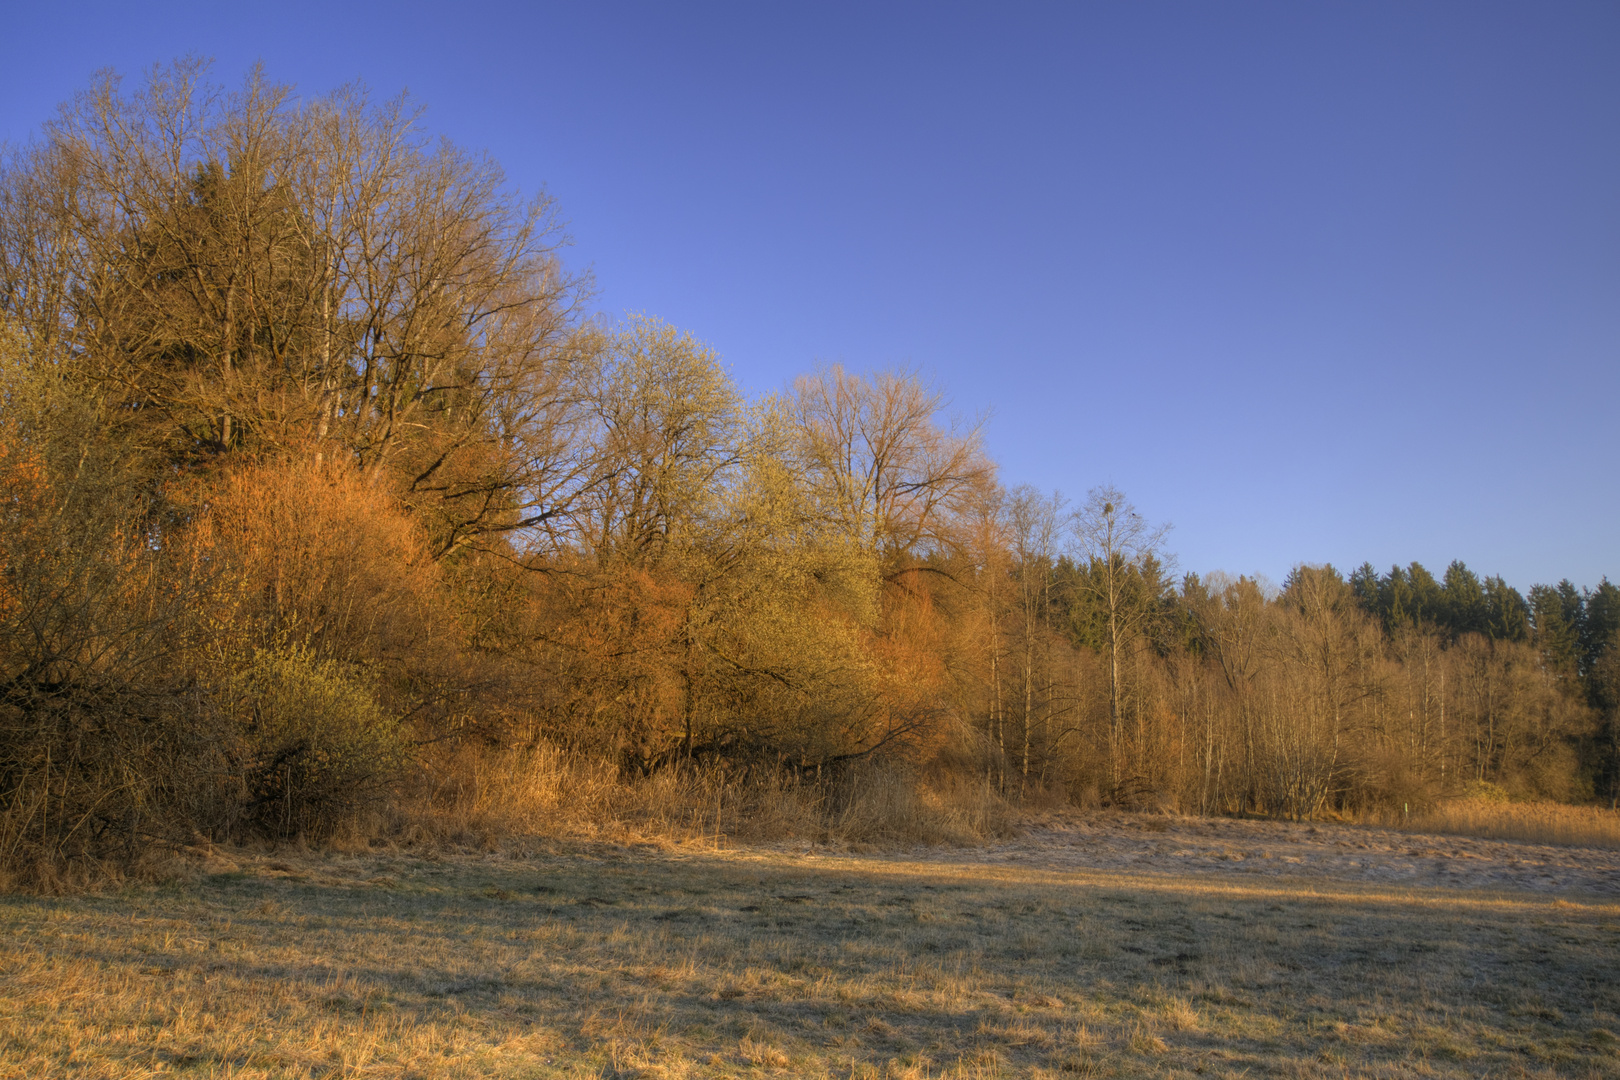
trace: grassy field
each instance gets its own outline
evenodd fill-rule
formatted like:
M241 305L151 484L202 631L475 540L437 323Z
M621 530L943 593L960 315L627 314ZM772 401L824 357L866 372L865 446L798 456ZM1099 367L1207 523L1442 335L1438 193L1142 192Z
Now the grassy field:
M1620 1075L1620 904L1485 894L1016 869L941 862L649 848L497 855L236 856L236 868L175 884L68 898L0 897L0 1076L387 1077L1027 1076L1396 1077Z

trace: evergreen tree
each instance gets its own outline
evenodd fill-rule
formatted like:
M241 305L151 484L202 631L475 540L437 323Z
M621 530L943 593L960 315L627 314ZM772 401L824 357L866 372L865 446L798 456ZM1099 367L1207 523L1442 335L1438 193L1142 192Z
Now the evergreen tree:
M1488 628L1488 605L1480 580L1458 559L1449 565L1444 575L1442 617L1440 621L1453 639L1467 633L1485 633Z
M1443 624L1447 607L1445 595L1442 586L1421 564L1414 561L1407 567L1406 576L1410 592L1410 611L1413 623L1417 625L1429 624L1434 625Z
M1383 616L1381 605L1378 573L1370 562L1365 562L1350 575L1349 582L1358 602L1366 613L1381 620Z
M1538 585L1531 588L1529 599L1532 618L1533 640L1548 664L1557 671L1570 674L1578 673L1581 660L1581 643L1584 618L1584 596L1565 578L1556 586Z
M1583 598L1584 618L1580 633L1581 664L1583 673L1591 672L1606 650L1616 647L1616 638L1620 631L1620 589L1605 577L1595 589L1585 590Z
M1483 588L1486 605L1486 634L1493 639L1520 642L1528 640L1530 631L1530 608L1521 594L1506 584L1499 575L1485 579Z
M1378 583L1378 611L1387 633L1415 624L1414 601L1411 588L1406 573L1400 566L1396 565Z

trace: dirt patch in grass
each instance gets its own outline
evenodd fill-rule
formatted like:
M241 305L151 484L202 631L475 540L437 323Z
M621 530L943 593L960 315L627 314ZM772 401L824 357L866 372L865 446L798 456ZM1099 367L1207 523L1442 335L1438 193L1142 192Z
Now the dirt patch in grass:
M0 1075L285 1077L1174 1076L1620 1076L1620 995L1612 964L1620 949L1620 905L1605 899L1229 873L1070 868L932 858L693 850L646 846L429 857L220 854L195 880L90 897L0 897Z

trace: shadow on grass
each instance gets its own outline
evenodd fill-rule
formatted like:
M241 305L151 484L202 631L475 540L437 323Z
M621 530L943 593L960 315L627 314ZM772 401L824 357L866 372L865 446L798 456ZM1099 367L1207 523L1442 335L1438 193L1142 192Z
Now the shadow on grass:
M50 1041L71 1030L77 1056L198 1073L227 1067L240 1075L318 1075L341 1066L395 1075L739 1075L760 1069L798 1075L923 1075L1221 1073L1285 1069L1299 1075L1480 1076L1519 1072L1620 1072L1612 962L1620 942L1620 907L1496 895L1236 883L887 860L720 853L608 858L585 856L307 859L287 870L264 863L176 888L132 889L115 896L0 900L9 986L3 1064L61 1062Z

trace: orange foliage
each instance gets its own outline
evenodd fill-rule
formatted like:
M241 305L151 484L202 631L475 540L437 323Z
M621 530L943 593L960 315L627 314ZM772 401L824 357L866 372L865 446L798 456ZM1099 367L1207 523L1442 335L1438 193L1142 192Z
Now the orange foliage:
M275 642L308 644L322 654L354 659L381 659L413 648L447 625L438 591L439 570L429 556L423 536L394 497L344 465L310 461L267 460L233 467L197 483L182 499L194 512L186 540L197 559L211 563L224 574L222 621L248 624Z
M923 573L906 574L903 589L885 596L882 632L872 635L868 648L877 668L877 686L882 718L893 730L904 732L902 743L916 758L925 760L944 750L951 733L941 722L950 678L946 663L949 625L939 610Z
M553 684L567 699L553 704L555 714L571 727L573 739L630 751L634 757L652 757L680 731L685 688L678 665L681 654L678 644L692 598L692 585L659 570L617 564L607 569L560 575L541 582L531 617L548 652Z

